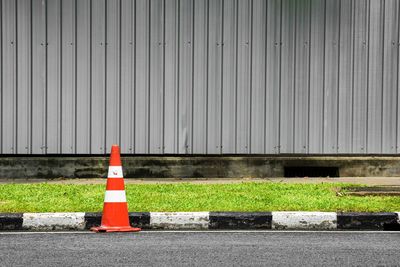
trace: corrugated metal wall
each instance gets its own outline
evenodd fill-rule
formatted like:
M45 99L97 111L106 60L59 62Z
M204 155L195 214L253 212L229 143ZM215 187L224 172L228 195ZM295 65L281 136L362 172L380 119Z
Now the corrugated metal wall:
M106 0L1 0L1 117L0 146L2 154L105 154L113 143L121 144L123 153L150 154L234 154L325 153L329 154L400 153L399 111L399 0L393 0Z

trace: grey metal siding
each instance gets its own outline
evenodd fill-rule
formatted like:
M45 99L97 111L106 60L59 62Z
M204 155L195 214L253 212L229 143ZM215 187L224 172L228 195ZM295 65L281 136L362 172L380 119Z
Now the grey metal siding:
M1 13L0 58L0 154L105 154L113 143L121 144L122 153L133 154L400 154L399 57L399 0L0 0Z

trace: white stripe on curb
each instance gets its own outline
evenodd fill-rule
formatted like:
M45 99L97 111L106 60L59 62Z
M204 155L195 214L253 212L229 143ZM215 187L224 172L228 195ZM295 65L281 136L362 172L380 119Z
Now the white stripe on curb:
M398 222L400 225L400 212L394 212L397 213L398 217Z
M108 173L108 178L123 178L123 174L122 167L120 166L109 166Z
M324 230L333 229L337 229L337 216L336 212L272 212L272 229L317 229Z
M209 212L150 212L150 227L154 229L208 229L209 225Z
M85 213L81 212L76 213L24 213L23 216L23 225L22 225L24 229L37 230L63 230L68 229L79 230L83 230L85 227Z
M121 202L126 202L126 198L125 191L123 190L107 190L105 193L105 197L104 202L107 203L114 202L112 203Z

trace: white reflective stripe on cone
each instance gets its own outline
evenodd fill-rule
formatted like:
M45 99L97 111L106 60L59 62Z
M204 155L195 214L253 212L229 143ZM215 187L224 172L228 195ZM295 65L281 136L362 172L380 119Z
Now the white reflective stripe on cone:
M123 178L123 176L122 167L120 166L109 166L108 173L108 178Z
M114 202L126 202L126 199L125 190L107 190L105 193L105 197L104 201L105 203Z

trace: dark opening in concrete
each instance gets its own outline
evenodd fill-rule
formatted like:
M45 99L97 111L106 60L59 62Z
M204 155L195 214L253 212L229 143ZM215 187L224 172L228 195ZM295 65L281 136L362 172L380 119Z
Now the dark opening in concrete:
M291 166L289 167L284 167L284 176L287 177L339 177L339 168L337 167L319 167L297 166Z

